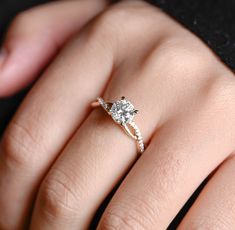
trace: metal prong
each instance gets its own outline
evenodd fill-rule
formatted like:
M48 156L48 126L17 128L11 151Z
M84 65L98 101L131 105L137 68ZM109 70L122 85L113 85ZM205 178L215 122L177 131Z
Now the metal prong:
M134 113L137 114L138 114L139 110L135 110Z
M122 96L121 99L124 100L125 98L125 96Z

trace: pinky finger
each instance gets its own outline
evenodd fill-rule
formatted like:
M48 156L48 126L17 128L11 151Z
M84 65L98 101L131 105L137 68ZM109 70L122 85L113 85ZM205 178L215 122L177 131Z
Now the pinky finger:
M71 0L65 1L57 1L33 8L22 13L17 16L10 27L0 53L0 97L10 96L33 82L40 72L52 59L64 43L84 26L88 21L104 9L108 2L107 0L100 0L96 1L90 0L81 0L77 1Z
M231 157L226 160L220 167L206 186L202 192L197 199L195 203L191 208L188 213L183 220L179 227L179 230L196 229L231 230L235 230L235 182L234 178L235 172L235 158Z

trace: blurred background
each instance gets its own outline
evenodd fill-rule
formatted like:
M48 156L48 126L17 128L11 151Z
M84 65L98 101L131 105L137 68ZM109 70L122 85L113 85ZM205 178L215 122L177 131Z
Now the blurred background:
M32 7L36 5L48 2L48 0L26 0L28 1L22 0L0 0L0 42L2 43L7 28L12 20L15 16L17 14L22 11ZM10 98L4 99L0 99L0 137L3 132L13 114L27 92L27 90L24 91L15 96Z

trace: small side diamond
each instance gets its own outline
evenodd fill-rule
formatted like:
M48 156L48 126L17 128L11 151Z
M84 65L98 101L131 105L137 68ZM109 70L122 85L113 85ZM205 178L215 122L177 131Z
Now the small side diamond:
M108 107L106 103L102 98L98 97L97 100L101 106L105 109L109 108Z
M132 121L131 123L130 121L130 126L134 129L136 138L137 138L137 142L141 153L143 153L145 149L145 148L142 136L139 129L136 124Z

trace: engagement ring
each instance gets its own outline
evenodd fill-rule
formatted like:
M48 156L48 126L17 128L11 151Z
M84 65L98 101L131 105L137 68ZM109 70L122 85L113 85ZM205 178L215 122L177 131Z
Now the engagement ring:
M144 152L145 148L142 136L140 131L138 127L133 120L135 115L139 112L136 110L131 102L125 99L127 98L123 97L121 99L112 103L110 102L106 102L100 97L98 97L96 101L92 103L92 107L100 106L111 116L113 120L123 128L129 136L135 140L136 140L139 150L140 154Z

